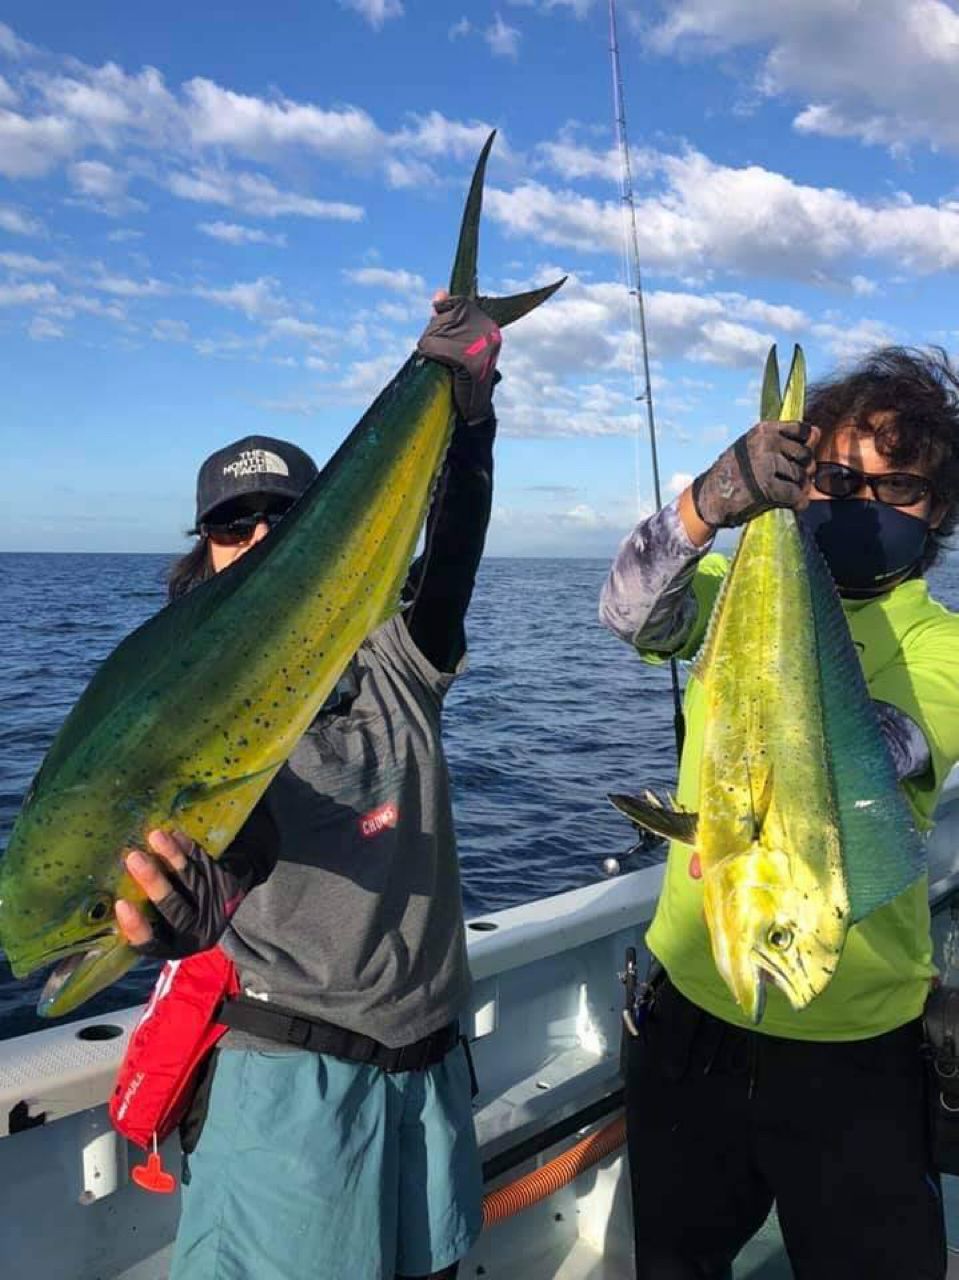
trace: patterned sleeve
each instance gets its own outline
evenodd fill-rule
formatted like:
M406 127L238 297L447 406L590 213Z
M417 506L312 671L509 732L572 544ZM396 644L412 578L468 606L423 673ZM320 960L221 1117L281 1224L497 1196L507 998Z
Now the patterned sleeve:
M697 627L702 602L693 582L709 546L698 548L688 539L679 514L677 500L641 522L622 543L601 593L599 611L600 621L615 634L645 654L665 656L676 655L687 647Z

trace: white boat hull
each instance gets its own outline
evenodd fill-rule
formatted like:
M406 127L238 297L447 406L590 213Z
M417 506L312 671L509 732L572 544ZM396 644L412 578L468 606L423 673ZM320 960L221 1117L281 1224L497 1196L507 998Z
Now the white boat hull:
M617 979L627 946L635 946L644 962L643 937L659 892L663 867L652 867L471 922L467 932L476 992L468 1022L480 1085L476 1121L484 1162L617 1090L622 996ZM140 1012L135 1009L0 1042L0 1227L4 1276L37 1280L164 1280L178 1213L178 1195L150 1195L130 1182L128 1169L143 1157L110 1129L105 1106L126 1039ZM628 1184L621 1150L542 1203L487 1231L461 1269L462 1277L523 1275L524 1280L578 1280L632 1275ZM944 795L939 824L930 845L930 890L940 944L950 915L941 908L959 887L959 771ZM736 1280L789 1276L773 1224L737 1262ZM171 1138L163 1149L165 1167L179 1171L177 1143ZM506 1182L555 1153L548 1151L499 1179ZM959 1216L950 1205L950 1236L959 1243ZM949 1186L949 1199L959 1205L959 1190Z

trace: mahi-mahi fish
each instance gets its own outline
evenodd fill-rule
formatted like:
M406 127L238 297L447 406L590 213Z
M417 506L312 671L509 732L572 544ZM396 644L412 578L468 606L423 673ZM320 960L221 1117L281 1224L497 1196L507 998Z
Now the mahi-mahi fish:
M145 906L144 894L122 866L121 851L143 843L150 829L182 830L213 856L222 853L318 711L360 643L397 609L400 593L450 437L453 414L450 371L414 353L380 394L299 502L269 536L228 569L174 602L123 641L101 667L63 725L26 795L0 867L0 944L18 978L58 960L41 994L38 1011L47 1017L66 1013L121 976L138 959L114 922L114 903L119 896ZM490 135L480 155L466 200L449 292L473 298L500 327L520 318L554 293L563 281L510 298L478 298L476 264L485 165L495 134Z
M752 519L744 529L691 675L702 683L704 726L695 813L654 795L609 797L636 824L686 846L685 857L698 856L705 914L714 962L744 1014L757 1024L762 1018L767 980L781 988L795 1010L801 1010L826 988L837 966L849 927L912 885L924 869L923 846L898 784L833 581L817 548L790 509L772 509ZM764 419L801 420L805 405L805 364L798 346L782 396L774 347L766 364L760 413Z

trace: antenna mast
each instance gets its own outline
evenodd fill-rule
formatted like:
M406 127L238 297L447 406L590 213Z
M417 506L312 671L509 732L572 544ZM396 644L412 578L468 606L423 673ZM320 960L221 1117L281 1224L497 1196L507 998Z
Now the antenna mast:
M653 402L649 365L649 358L634 198L619 52L615 5L615 0L609 0L609 29L614 108L620 157L620 185L624 216L624 235L627 258L627 281L630 297L635 299L639 322L643 370L643 387L640 393L634 384L636 402L645 401L650 442L655 501L657 510L662 506Z
M660 511L662 504L649 358L634 198L619 52L615 0L609 0L609 30L614 108L620 157L620 183L624 217L624 249L627 260L627 284L631 298L635 299L640 331L643 371L643 388L640 394L637 387L634 361L634 390L637 403L644 400L646 405L656 509ZM679 685L677 661L673 658L670 663L677 761L681 758L685 734L685 724ZM631 307L631 321L635 335L635 324ZM632 280L628 273L632 266Z

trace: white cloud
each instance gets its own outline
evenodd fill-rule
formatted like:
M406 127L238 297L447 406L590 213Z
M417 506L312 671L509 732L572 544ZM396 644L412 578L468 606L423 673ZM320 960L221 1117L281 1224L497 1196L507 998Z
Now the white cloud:
M49 282L35 283L17 283L5 282L0 285L0 307L10 307L52 302L58 298L59 294L55 285Z
M900 267L922 274L959 267L959 203L919 204L904 195L882 202L862 201L836 188L815 188L756 165L733 167L716 164L691 148L680 155L662 153L657 162L663 191L636 202L640 252L644 267L683 273L727 271L798 278L822 283L824 279L847 278L843 265L869 259L892 260ZM622 253L622 226L620 205L527 180L511 190L489 189L484 206L508 231L554 245L568 245L581 250Z
M72 124L67 120L54 116L40 116L29 118L11 110L0 108L0 173L9 178L39 177L48 173L77 148L78 139Z
M29 324L27 331L30 338L39 341L44 340L59 339L64 336L64 330L59 324L45 316L34 316Z
M127 177L101 161L80 161L70 165L69 176L76 190L82 194L102 199L113 199L126 195Z
M855 360L874 347L893 343L897 340L894 333L886 324L868 319L861 319L856 322L844 322L838 318L817 323L812 326L812 332L835 359L844 362Z
M0 264L15 274L41 274L46 275L62 273L63 269L62 265L56 261L39 259L32 255L15 252L1 252L0 257Z
M35 47L19 38L7 24L0 23L0 52L12 59L19 59L28 57L35 51Z
M562 138L558 141L540 144L535 150L539 165L552 170L568 181L597 178L618 183L620 175L620 153L616 147L611 147L604 151L596 151L569 138Z
M240 311L252 320L274 317L286 310L289 305L279 292L277 281L271 277L260 277L251 282L238 282L226 288L213 288L199 287L194 290L196 295L227 308Z
M164 342L187 342L190 338L190 329L188 323L182 320L160 319L152 327L151 334L154 339Z
M354 107L330 110L285 99L270 101L228 90L207 79L196 78L185 84L188 124L194 144L224 146L243 154L261 156L285 147L300 146L325 157L354 159L363 154L373 155L383 143L380 131L366 112Z
M431 157L452 157L459 160L474 161L480 149L486 141L494 126L484 121L476 121L469 123L450 119L434 109L425 115L413 115L411 125L390 136L390 144L402 153L411 148ZM507 160L511 153L505 134L500 130L496 142L496 153L500 160Z
M517 59L519 54L519 43L521 34L519 30L506 24L499 13L496 13L494 21L484 32L484 37L492 53L497 56Z
M365 215L362 207L342 202L330 202L281 190L262 174L250 173L236 173L220 169L197 169L190 173L173 173L168 180L169 189L177 196L201 203L210 203L232 208L249 215L269 218L287 215L348 221L361 221Z
M121 243L132 242L143 238L144 232L131 228L120 228L110 232L107 237L110 242Z
M171 292L170 286L156 279L137 280L126 277L104 274L96 278L93 282L95 288L117 297L130 298L163 296Z
M389 269L377 267L365 267L354 269L345 269L342 274L354 283L365 286L389 290L407 295L425 293L427 285L421 276L402 269Z
M10 84L5 77L0 76L0 105L5 106L10 106L17 102L19 95L15 89Z
M101 161L85 160L75 162L68 167L69 178L79 198L78 202L110 216L117 217L127 213L145 210L144 202L127 195L128 176Z
M259 228L253 228L221 221L217 221L210 223L199 223L197 228L207 235L220 241L234 245L253 243L262 243L285 247L287 242L285 234L279 233L269 233Z
M339 0L341 6L359 13L375 30L379 30L387 20L403 16L404 10L401 0Z
M184 133L183 110L175 95L168 90L160 72L149 66L132 76L112 62L93 68L71 58L64 63L70 74L33 73L31 79L48 107L70 123L86 141L115 150L126 141L153 148L172 147Z
M463 16L455 23L450 26L448 33L448 37L452 41L469 35L472 29L472 25L467 17Z
M46 229L40 220L12 206L0 206L0 229L14 234L37 237L46 235Z
M335 342L338 336L336 331L322 327L314 323L305 321L293 316L281 316L270 323L269 333L272 338L302 341L311 344L323 342Z
M662 52L707 55L739 47L755 48L762 56L756 84L764 94L806 98L794 124L802 131L896 147L920 142L959 147L959 118L954 107L959 96L959 12L944 0L869 0L869 5L833 0L768 0L760 5L751 0L677 0L650 34L651 45Z
M675 472L670 477L667 483L667 489L668 493L675 497L684 491L692 482L694 478L691 473L681 472Z

